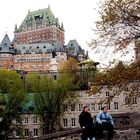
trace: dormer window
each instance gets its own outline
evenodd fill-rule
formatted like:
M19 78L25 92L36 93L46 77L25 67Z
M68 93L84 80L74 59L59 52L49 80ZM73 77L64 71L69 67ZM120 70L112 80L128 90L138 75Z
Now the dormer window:
M40 16L36 16L35 19L37 25L41 24L42 22L42 18Z
M32 20L27 20L29 21L26 21L28 27L31 27L32 25Z
M29 49L32 49L32 46L29 46Z
M7 43L4 43L4 47L7 47Z
M42 50L40 49L39 48L38 53L42 53Z

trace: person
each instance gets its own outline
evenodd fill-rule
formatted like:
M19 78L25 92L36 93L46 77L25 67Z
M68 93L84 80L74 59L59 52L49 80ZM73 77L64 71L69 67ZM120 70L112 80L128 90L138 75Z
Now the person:
M83 109L84 110L80 113L79 118L79 122L82 129L83 127L83 132L81 136L82 140L86 140L90 139L91 140L95 140L94 135L94 126L93 119L90 112L89 113L89 109L88 106L84 106Z
M108 140L111 140L113 136L114 128L114 123L112 117L107 111L108 111L108 108L109 107L105 106L101 109L102 111L97 114L96 119L96 127L98 134L99 137L103 137L103 132L104 130L108 131Z

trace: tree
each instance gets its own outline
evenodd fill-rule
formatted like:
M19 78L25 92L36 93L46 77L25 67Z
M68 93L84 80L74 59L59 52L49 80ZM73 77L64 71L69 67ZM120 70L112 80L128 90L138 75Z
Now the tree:
M20 78L19 74L18 74L14 71L4 70L0 70L0 92L1 90L0 99L1 100L0 103L1 103L0 106L4 106L3 110L2 108L0 114L2 119L0 123L0 139L2 139L6 136L8 136L8 133L12 131L14 128L14 126L12 122L16 117L18 117L20 110L19 110L21 107L25 96L23 87L22 82Z
M95 73L97 69L97 65L100 63L96 62L95 62L89 59L79 62L75 59L73 58L69 58L68 61L64 62L62 66L61 64L60 71L60 72L64 72L68 74L72 79L73 85L74 86L73 89L78 90L85 90L89 89L89 84L91 81L92 83L95 78Z
M74 58L71 57L66 61L59 67L59 71L60 73L64 73L68 75L70 77L71 77L73 85L73 90L76 89L80 89L81 85L80 87L81 81L82 79L80 78L82 78L80 74L80 70L78 65L78 61Z
M47 133L51 133L57 130L60 122L60 117L64 112L63 107L64 105L69 106L73 103L75 102L76 96L71 90L72 86L72 81L68 74L62 73L59 78L60 79L54 80L56 79L45 77L47 76L31 75L27 75L26 80L32 89L34 101L34 105L35 107L42 119L42 127L46 132ZM35 81L36 82L31 82L31 81Z
M64 72L71 71L76 71L78 68L78 64L77 66L78 62L75 58L70 57L70 58L61 65L60 64L59 70L60 72L63 71L61 72L66 71Z
M94 84L88 92L90 93L88 94L95 94L100 92L103 86L104 85L105 85L110 89L114 87L115 87L119 88L120 92L132 81L136 81L139 80L140 74L139 70L138 73L136 67L137 67L135 63L128 65L122 64L124 63L120 61L115 67L108 69L107 70L102 72L98 72L96 75L96 80L95 78ZM131 90L128 95L129 97L130 98L134 96L140 96L140 93L138 89L139 88L139 84L132 84L132 89L136 90L135 91ZM110 101L116 94L116 92L113 96L109 96L107 101L110 102ZM135 93L137 94L134 94Z
M98 39L93 39L92 46L93 44L96 48L101 42L101 44L107 42L106 46L107 45L115 46L115 51L122 50L125 48L127 48L128 45L136 39L140 37L140 1L138 0L104 0L102 4L99 11L100 16L100 20L96 22L97 28L97 34L99 35Z

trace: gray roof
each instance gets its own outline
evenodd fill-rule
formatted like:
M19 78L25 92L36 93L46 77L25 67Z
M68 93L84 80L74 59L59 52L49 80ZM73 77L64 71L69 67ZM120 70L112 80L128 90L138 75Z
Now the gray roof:
M3 39L0 45L0 53L15 53L15 50L13 46L11 46L11 42L9 36L6 34Z
M70 40L68 44L67 43L66 47L68 54L69 55L74 57L78 55L79 54L84 54L85 53L83 49L81 47L76 40Z
M40 53L50 53L55 51L56 52L65 52L65 49L63 45L62 47L62 44L58 41L53 44L47 43L40 43L26 44L18 44L17 46L17 50L21 51L19 52L23 54L24 53L29 53L34 52L39 54Z

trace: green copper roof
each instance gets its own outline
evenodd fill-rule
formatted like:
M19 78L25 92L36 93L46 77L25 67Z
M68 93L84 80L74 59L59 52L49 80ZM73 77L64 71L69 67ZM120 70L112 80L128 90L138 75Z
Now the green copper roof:
M33 22L37 23L37 20L43 20L40 22L44 22L46 26L51 25L55 25L61 29L62 26L62 30L64 30L64 28L62 24L60 28L60 26L58 20L58 18L55 18L55 17L50 8L50 6L48 6L48 8L36 10L37 11L31 11L33 12L28 11L28 13L24 20L18 29L16 28L15 27L15 31L22 31L22 29L25 24L27 24L27 22L32 22L33 24Z

